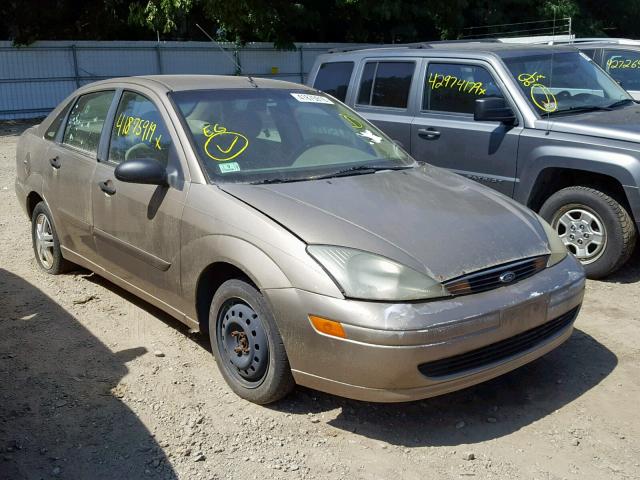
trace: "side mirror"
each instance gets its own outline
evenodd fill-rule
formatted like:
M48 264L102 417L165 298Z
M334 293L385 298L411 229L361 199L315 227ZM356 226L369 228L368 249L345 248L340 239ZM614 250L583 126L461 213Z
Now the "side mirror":
M142 158L125 161L117 166L114 173L116 178L121 181L129 183L145 184L165 186L168 185L166 168L157 161L150 158Z
M474 121L495 121L507 124L514 124L516 121L516 117L513 111L506 103L503 97L486 97L486 98L475 99Z

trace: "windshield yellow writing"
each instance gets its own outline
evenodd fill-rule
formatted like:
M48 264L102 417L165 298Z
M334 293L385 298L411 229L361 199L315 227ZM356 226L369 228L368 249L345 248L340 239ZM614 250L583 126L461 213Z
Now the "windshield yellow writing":
M610 58L607 62L607 69L611 70L616 69L631 69L640 68L640 59L633 60L631 59L627 59L617 56L615 56Z
M204 145L204 150L207 156L217 161L222 162L232 160L241 154L248 147L249 143L248 139L243 134L229 131L223 126L217 124L213 125L207 125L203 127L203 132L207 140Z
M360 129L364 128L364 124L357 119L347 114L339 114L349 125L355 129Z
M541 110L548 113L556 111L558 107L556 98L548 87L539 82L547 77L535 71L534 73L522 73L516 78L526 87L530 87L530 96L535 106Z
M139 117L134 117L121 113L118 117L115 124L117 135L122 136L132 135L141 139L142 142L147 142L150 144L154 144L157 150L162 150L161 143L162 136L161 134L154 137L157 126L155 122Z
M440 88L446 88L453 89L457 88L460 92L478 95L486 95L486 90L483 86L483 82L476 82L464 80L451 75L445 75L437 73L430 73L428 81L433 91Z

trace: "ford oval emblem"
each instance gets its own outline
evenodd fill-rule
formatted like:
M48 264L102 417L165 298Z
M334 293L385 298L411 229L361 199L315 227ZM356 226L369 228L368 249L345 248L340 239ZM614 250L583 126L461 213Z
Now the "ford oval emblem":
M514 281L516 277L515 273L511 271L509 271L502 273L499 277L499 281L502 283L510 283Z

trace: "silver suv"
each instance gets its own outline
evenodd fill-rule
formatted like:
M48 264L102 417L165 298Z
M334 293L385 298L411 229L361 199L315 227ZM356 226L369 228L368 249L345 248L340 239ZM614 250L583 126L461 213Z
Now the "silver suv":
M527 46L494 42L407 45L383 48L333 52L319 57L310 74L309 84L340 99L378 126L419 160L449 169L492 187L537 211L552 224L568 248L582 263L591 279L609 274L626 262L635 247L637 224L640 219L640 108L627 93L587 55L570 46Z

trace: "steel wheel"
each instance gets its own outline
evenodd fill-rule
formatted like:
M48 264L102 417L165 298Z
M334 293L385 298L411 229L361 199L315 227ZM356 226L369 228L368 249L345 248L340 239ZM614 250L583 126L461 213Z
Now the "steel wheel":
M44 213L40 213L36 218L36 233L35 244L38 257L43 267L48 270L52 268L54 263L54 241L52 228L48 218Z
M597 261L605 250L607 245L607 232L603 220L592 210L582 205L573 207L569 209L559 210L552 219L551 225L556 231L570 252L574 254L578 260L584 264L588 264Z
M220 311L217 322L218 326L217 336L218 348L227 371L247 388L254 388L260 385L265 377L269 362L269 345L266 333L260 317L248 304L237 298L227 300Z

